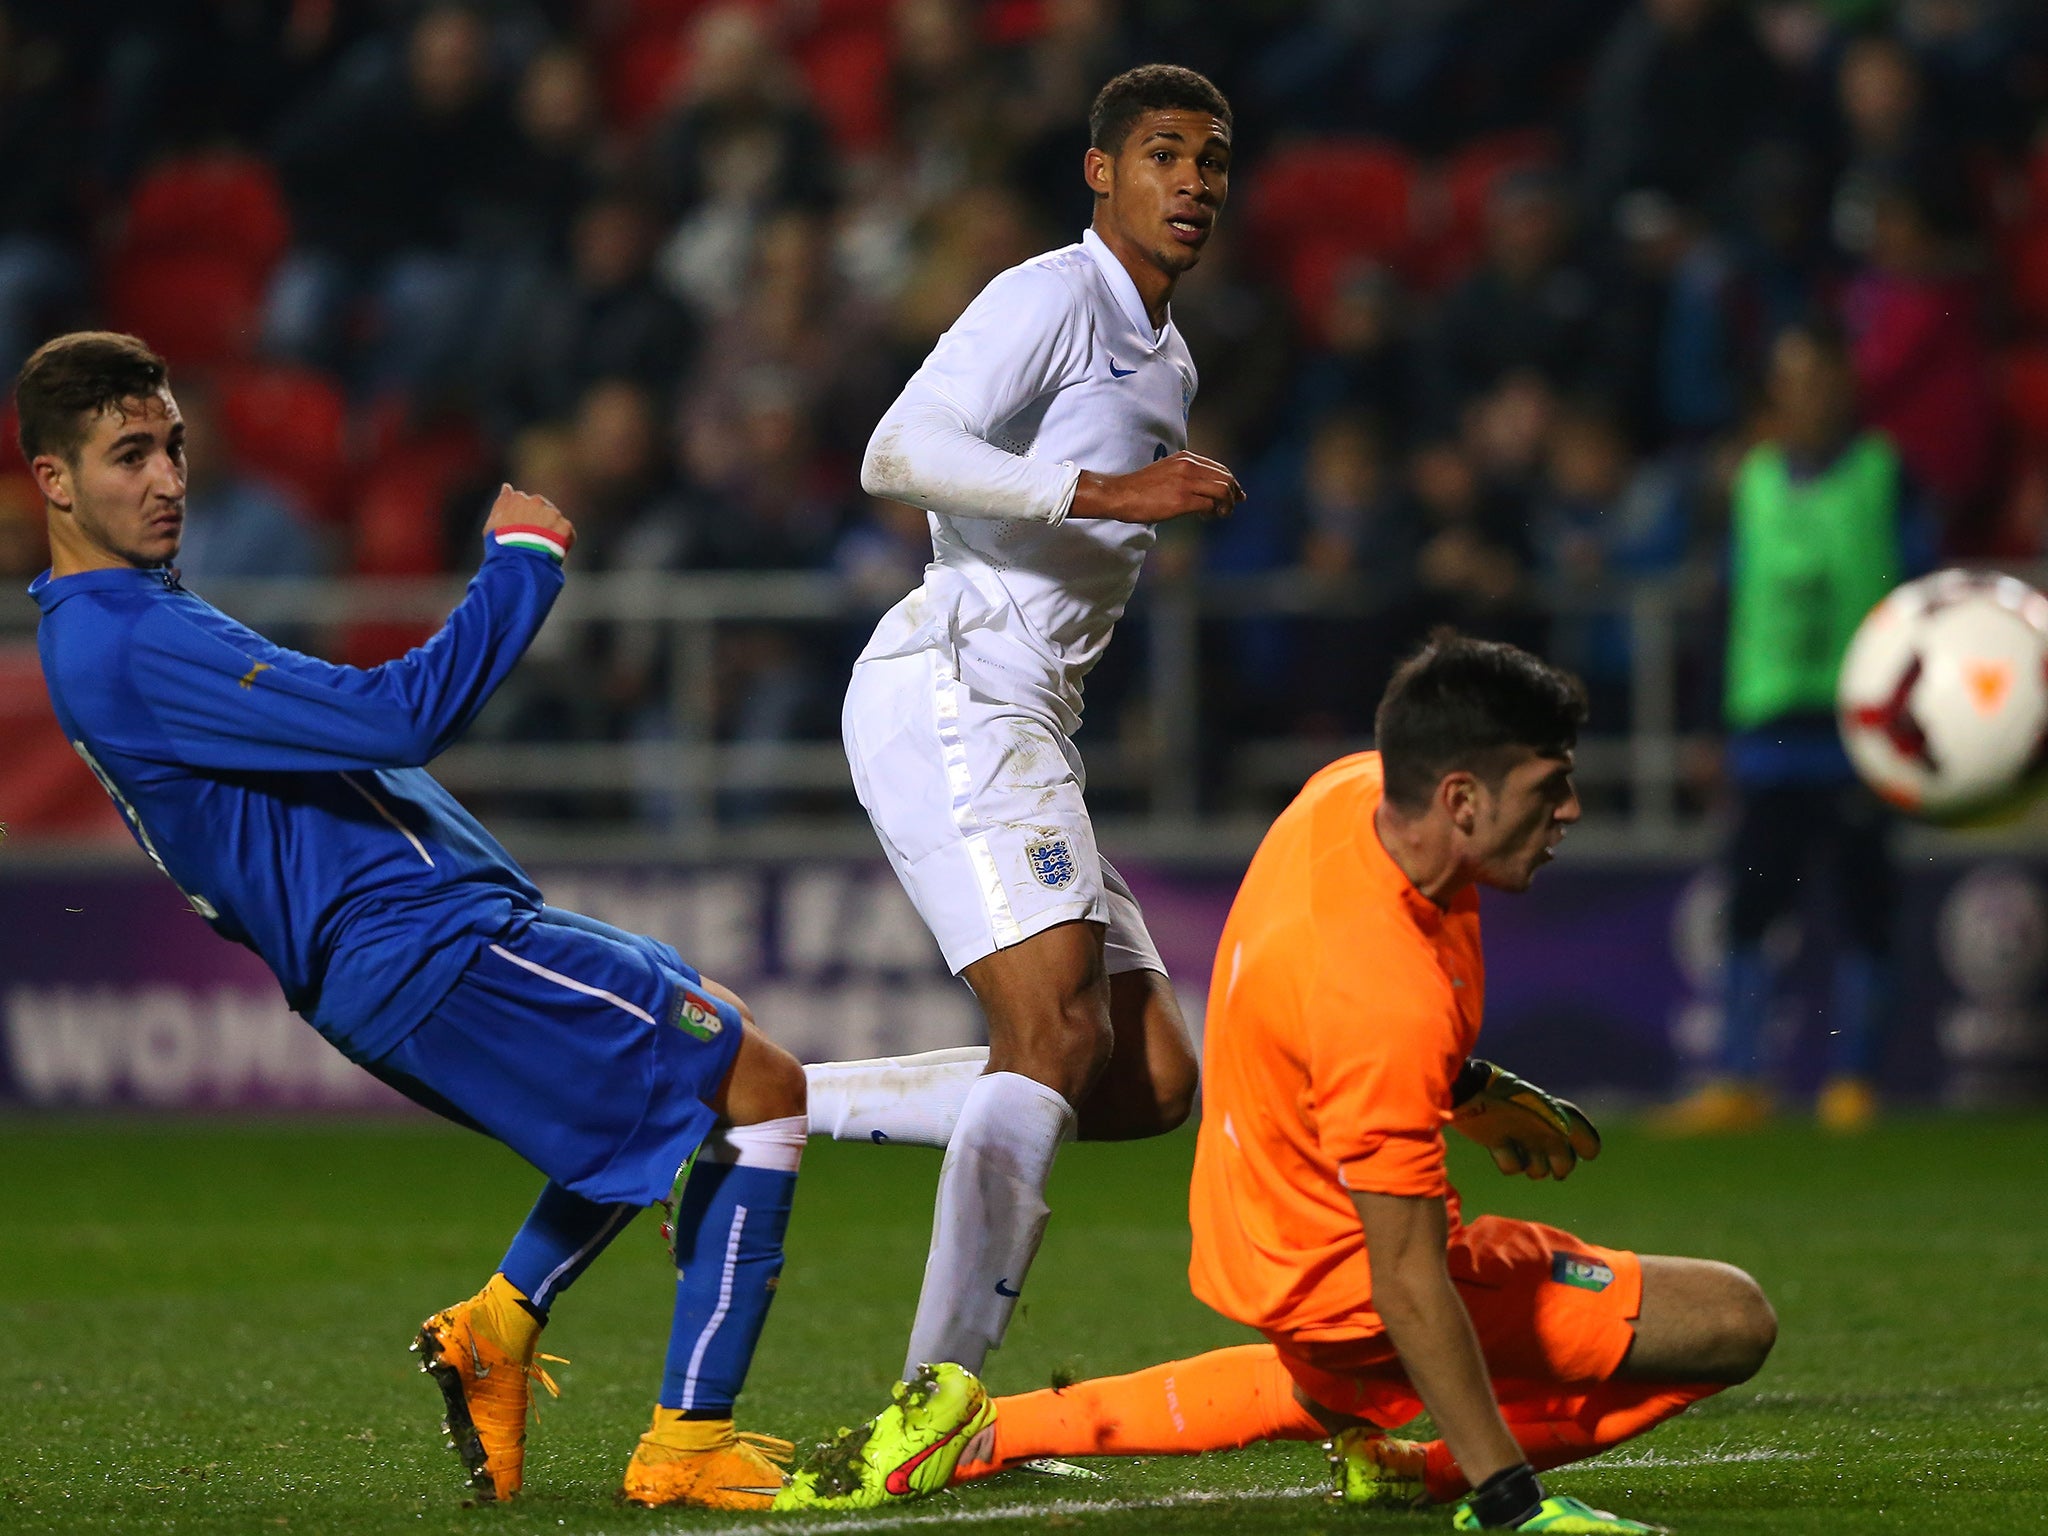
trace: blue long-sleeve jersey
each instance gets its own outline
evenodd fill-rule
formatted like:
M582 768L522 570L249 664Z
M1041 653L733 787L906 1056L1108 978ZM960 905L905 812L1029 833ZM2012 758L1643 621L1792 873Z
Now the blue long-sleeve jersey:
M563 585L560 565L540 540L492 540L462 603L427 644L371 670L339 666L278 647L179 586L172 572L118 568L36 580L30 589L43 614L37 643L51 700L66 734L121 808L139 844L219 933L254 950L277 975L290 1005L352 1059L370 1061L394 1048L442 1000L481 943L542 906L538 889L497 841L421 767L461 735L531 642Z

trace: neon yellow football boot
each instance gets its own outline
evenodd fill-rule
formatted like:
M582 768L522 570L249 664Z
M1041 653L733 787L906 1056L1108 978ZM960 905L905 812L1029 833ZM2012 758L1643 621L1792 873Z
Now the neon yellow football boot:
M833 1440L817 1447L773 1502L774 1509L868 1509L925 1496L946 1487L967 1445L994 1421L996 1407L976 1377L955 1363L924 1366L911 1382L900 1382L892 1388L892 1405L862 1427L841 1430Z
M522 1485L526 1422L530 1407L530 1382L537 1381L552 1395L559 1396L559 1388L539 1362L568 1363L557 1356L535 1353L539 1325L517 1305L525 1299L500 1274L475 1296L427 1318L411 1347L441 1390L447 1410L443 1427L468 1473L471 1487L483 1502L513 1499Z
M647 1507L680 1506L728 1510L768 1510L787 1480L782 1468L794 1457L793 1443L771 1436L735 1430L731 1420L691 1420L672 1410L655 1408L652 1426L640 1439L624 1475L621 1495L626 1502Z
M1323 1446L1335 1483L1331 1498L1342 1503L1372 1508L1413 1509L1425 1507L1429 1501L1424 1478L1425 1447L1420 1443L1393 1437L1365 1425L1344 1429Z
M1639 1522L1588 1506L1578 1499L1567 1496L1545 1497L1533 1515L1512 1528L1518 1532L1546 1533L1550 1536L1668 1536L1667 1528ZM1461 1532L1485 1529L1470 1509L1469 1501L1460 1501L1453 1518L1453 1528Z

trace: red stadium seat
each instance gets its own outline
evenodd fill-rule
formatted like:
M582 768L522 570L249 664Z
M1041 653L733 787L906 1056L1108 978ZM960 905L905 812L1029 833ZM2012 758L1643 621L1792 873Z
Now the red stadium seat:
M238 361L252 352L258 339L264 278L240 257L210 253L155 253L136 250L116 259L107 275L103 297L108 320L115 328L137 334L179 368L211 368Z
M1428 231L1415 275L1424 288L1437 291L1458 281L1477 263L1484 243L1488 206L1497 182L1510 173L1555 165L1559 148L1549 131L1538 129L1505 133L1477 140L1455 151L1440 168L1439 194L1433 205L1435 227Z
M798 53L816 109L842 150L860 154L886 145L891 129L889 85L893 40L885 22L881 25L851 24L821 29L803 42Z
M2002 390L2009 418L2020 444L2032 454L2048 454L2048 345L2035 344L2015 348L2004 357L2000 371Z
M721 0L631 0L616 9L623 14L608 26L599 48L607 120L629 134L637 134L665 109L688 70L692 26L699 14ZM772 10L772 0L744 0L759 10Z
M119 812L73 748L53 713L33 640L0 640L0 734L9 744L0 757L0 806L6 806L7 837L11 843L43 837L125 843L129 836Z
M391 577L437 576L447 568L442 510L454 481L477 466L479 446L474 434L454 429L418 435L393 447L365 477L355 507L351 566L356 575ZM367 667L388 660L425 641L434 626L372 619L347 626L341 641L342 660Z
M263 161L236 153L211 153L165 161L148 172L134 190L117 248L123 254L205 254L245 263L257 275L267 277L290 243L290 228L286 206L273 169Z
M354 467L346 401L331 379L313 369L280 365L229 370L218 382L224 428L239 462L297 493L306 508L326 523L345 519L353 488Z
M1365 140L1321 139L1275 150L1257 169L1249 193L1248 223L1252 247L1264 253L1290 288L1298 313L1311 326L1326 304L1329 285L1338 269L1362 257L1402 265L1412 253L1416 231L1416 177L1412 160L1398 148Z
M2035 326L2048 326L2048 213L2043 213L2011 233L2003 244L2010 297L2016 317Z

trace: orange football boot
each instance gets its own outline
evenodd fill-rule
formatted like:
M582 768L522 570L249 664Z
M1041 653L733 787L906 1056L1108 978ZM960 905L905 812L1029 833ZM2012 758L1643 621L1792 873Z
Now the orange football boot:
M469 1475L470 1485L484 1502L510 1500L522 1486L526 1423L531 1404L530 1382L536 1381L557 1398L560 1389L539 1362L567 1363L561 1357L535 1353L538 1324L527 1330L522 1344L508 1347L490 1320L518 1302L518 1292L500 1276L495 1276L483 1292L427 1318L411 1348L421 1355L421 1369L432 1376L442 1392L447 1410L443 1426Z
M787 1480L782 1469L794 1456L794 1444L770 1435L735 1431L731 1420L687 1420L675 1411L656 1407L650 1430L640 1438L625 1473L621 1495L628 1503L645 1506L679 1506L731 1510L767 1510Z

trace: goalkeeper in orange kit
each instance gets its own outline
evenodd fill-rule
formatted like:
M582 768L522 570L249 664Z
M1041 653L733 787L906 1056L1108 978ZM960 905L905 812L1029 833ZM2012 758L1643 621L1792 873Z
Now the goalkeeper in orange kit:
M1775 1342L1776 1317L1753 1279L1727 1264L1602 1247L1546 1225L1487 1216L1463 1224L1445 1170L1444 1125L1486 1144L1502 1172L1562 1178L1601 1144L1578 1108L1474 1057L1485 987L1476 887L1524 891L1580 811L1570 776L1585 699L1576 681L1516 648L1442 634L1394 675L1376 717L1378 751L1345 758L1321 771L1269 831L1244 879L1218 947L1204 1046L1204 1109L1190 1197L1195 1295L1267 1339L1138 1372L999 1400L996 1419L962 1458L956 1481L1039 1457L1192 1453L1274 1439L1325 1440L1342 1497L1382 1507L1457 1501L1454 1526L1615 1536L1655 1529L1545 1492L1538 1473L1599 1452L1754 1374ZM1388 1434L1427 1408L1442 1437L1421 1444Z

